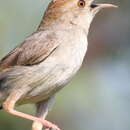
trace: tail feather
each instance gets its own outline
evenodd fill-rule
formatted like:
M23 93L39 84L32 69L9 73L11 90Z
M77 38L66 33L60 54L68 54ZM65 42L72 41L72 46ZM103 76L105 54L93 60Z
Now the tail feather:
M3 109L2 105L0 105L0 110Z

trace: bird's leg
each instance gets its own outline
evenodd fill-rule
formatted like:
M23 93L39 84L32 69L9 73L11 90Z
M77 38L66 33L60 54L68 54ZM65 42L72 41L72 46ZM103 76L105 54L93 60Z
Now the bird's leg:
M53 124L52 123L45 120L43 120L37 117L35 117L31 115L20 112L16 110L14 110L15 104L20 98L22 95L21 93L17 91L18 92L14 92L10 94L6 100L2 105L3 105L3 109L7 112L13 115L17 116L30 120L34 121L39 122L46 128L53 128L57 130L61 130L55 125Z
M36 116L42 119L43 121L45 119L47 115L49 110L53 104L54 100L54 96L49 98L48 99L37 103L36 106L36 110L37 108L36 112ZM32 130L42 130L43 126L40 122L34 121L32 126ZM50 130L48 128L45 130Z

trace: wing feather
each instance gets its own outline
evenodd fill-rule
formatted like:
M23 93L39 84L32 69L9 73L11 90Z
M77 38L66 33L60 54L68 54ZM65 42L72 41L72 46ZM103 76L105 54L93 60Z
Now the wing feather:
M39 31L41 32L37 32L28 37L23 43L19 45L4 57L0 62L0 71L13 66L23 66L34 65L39 63L44 60L58 47L59 43L57 42L57 38L55 33L54 32L46 31Z

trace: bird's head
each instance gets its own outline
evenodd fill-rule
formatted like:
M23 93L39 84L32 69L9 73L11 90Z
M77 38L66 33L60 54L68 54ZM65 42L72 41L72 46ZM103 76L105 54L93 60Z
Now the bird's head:
M42 24L44 25L42 26L47 26L53 24L55 24L55 26L62 23L63 24L68 24L66 25L72 24L81 27L85 29L88 29L92 20L97 12L98 12L103 8L113 8L117 7L117 6L110 4L94 4L94 0L52 0L47 9L43 18Z

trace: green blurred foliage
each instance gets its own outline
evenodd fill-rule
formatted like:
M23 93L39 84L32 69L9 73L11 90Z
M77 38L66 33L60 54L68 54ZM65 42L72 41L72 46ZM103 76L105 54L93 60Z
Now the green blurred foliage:
M129 0L120 1L122 0L108 0L105 2L117 4L120 7L117 9L110 9L102 10L95 18L91 26L89 37L89 45L87 54L82 68L70 84L66 87L57 95L56 102L52 110L48 115L48 119L59 125L60 128L65 130L129 130L130 126L129 121L130 123L130 105L129 101L130 97L130 82L129 84L130 70L129 68L130 64L130 43L129 45L130 39L130 14L129 16L130 10L129 6L130 2ZM35 31L43 15L43 13L49 1L47 0L4 0L0 0L0 58L7 54L10 50L20 43L30 34ZM26 130L31 129L31 122L8 114L3 111L0 111L0 130ZM34 105L25 105L17 108L18 110L26 112L26 113L35 114L35 109ZM99 1L103 2L102 0Z

